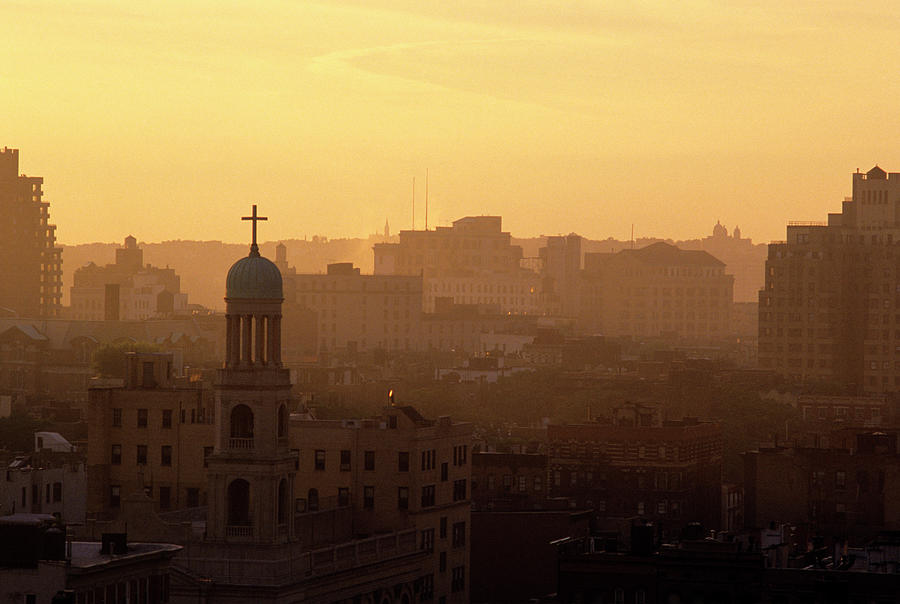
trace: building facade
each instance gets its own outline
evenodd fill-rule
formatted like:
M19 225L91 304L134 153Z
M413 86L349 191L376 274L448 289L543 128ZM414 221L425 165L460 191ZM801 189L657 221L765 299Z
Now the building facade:
M43 200L43 178L19 175L19 150L4 147L0 152L0 212L3 216L0 226L0 237L5 243L0 253L0 272L3 276L4 284L0 291L0 313L32 318L53 317L60 315L62 288L61 248L56 246L55 225L49 223L49 203Z
M759 294L759 365L799 382L828 382L866 393L894 392L900 387L900 223L900 173L887 173L877 166L866 173L853 173L853 194L843 202L841 213L828 215L828 221L821 223L788 223L786 241L770 243L765 268L765 287Z

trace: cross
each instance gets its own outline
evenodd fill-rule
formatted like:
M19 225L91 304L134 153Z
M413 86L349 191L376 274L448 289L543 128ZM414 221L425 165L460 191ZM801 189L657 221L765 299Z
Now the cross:
M241 217L244 221L248 220L252 221L252 246L255 247L257 246L257 221L267 221L267 217L257 216L257 205L253 203L252 208L252 216Z

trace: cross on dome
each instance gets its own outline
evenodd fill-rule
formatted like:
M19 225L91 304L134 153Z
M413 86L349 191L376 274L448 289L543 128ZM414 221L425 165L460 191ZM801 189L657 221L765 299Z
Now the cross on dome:
M252 204L252 216L241 217L243 221L252 221L252 239L250 256L259 256L259 252L257 242L257 221L267 221L268 217L257 216L257 204Z

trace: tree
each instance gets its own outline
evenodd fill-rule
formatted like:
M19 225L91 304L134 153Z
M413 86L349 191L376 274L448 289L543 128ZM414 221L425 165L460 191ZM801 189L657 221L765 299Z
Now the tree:
M94 371L98 375L103 377L124 378L126 369L126 354L130 352L160 352L160 347L152 343L146 342L125 342L127 343L109 344L99 347L94 353L92 358Z

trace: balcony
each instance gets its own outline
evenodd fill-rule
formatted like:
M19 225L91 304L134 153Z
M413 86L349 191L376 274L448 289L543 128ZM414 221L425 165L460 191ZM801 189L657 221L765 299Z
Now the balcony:
M230 525L226 527L226 537L237 538L253 538L253 529L252 525Z
M229 449L249 450L254 449L254 440L251 436L251 438L229 438Z

